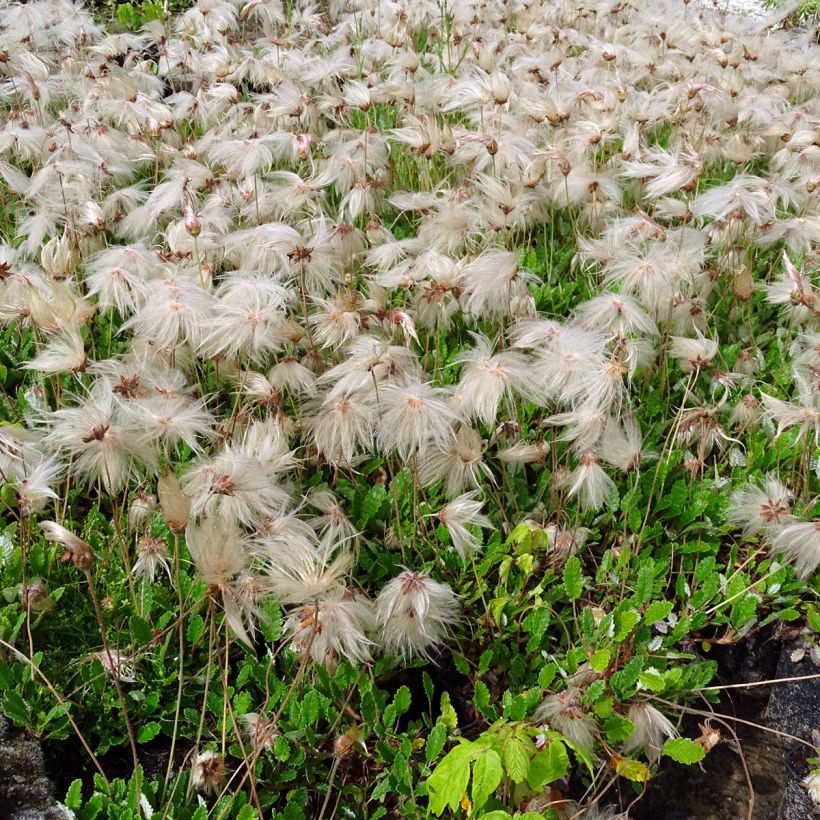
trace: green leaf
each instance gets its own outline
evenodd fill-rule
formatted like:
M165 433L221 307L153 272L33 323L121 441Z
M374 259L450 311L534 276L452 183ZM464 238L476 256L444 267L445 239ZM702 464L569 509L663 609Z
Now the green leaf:
M639 570L635 594L633 600L638 604L642 604L647 602L651 598L654 586L654 564L651 560L641 566Z
M199 640L204 630L204 619L199 614L194 614L189 617L186 633L186 636L189 643L194 644Z
M387 491L384 482L379 482L370 487L362 502L358 523L358 527L362 528L371 520L381 507L387 495Z
M23 725L28 724L28 718L29 706L16 689L10 689L5 696L2 705L2 711L5 715L16 723Z
M147 743L157 736L161 730L161 726L159 722L153 721L142 725L138 731L137 740L140 743Z
M702 745L696 743L688 738L678 737L667 741L663 747L663 755L667 756L679 763L690 765L698 762L704 759L705 755L705 751Z
M236 820L259 820L259 815L258 810L247 804L241 808L236 816Z
M319 719L321 711L318 693L314 690L310 690L303 698L301 705L301 717L302 725L306 727L313 727Z
M149 622L138 616L134 615L130 619L131 630L135 640L138 645L145 645L151 642L153 638L153 631Z
M527 782L532 789L541 790L547 785L565 776L569 768L569 757L565 745L557 739L552 739L544 749L538 752L531 760L527 777Z
M82 804L82 781L79 779L74 779L70 785L65 797L64 803L67 808L73 811L78 810Z
M730 616L730 621L733 626L738 628L755 617L759 601L755 595L750 594L735 602L732 606Z
M820 634L820 613L814 606L810 605L806 609L807 620L809 625L814 632Z
M578 600L582 592L582 585L583 581L582 570L580 559L576 556L571 556L567 561L563 571L563 586L570 601Z
M554 679L557 672L557 668L556 664L551 662L542 668L539 673L538 680L538 684L540 688L545 689L549 688L550 685Z
M423 687L429 704L432 706L434 698L434 684L428 672L424 669L422 676Z
M504 743L502 750L504 767L507 774L514 782L519 783L523 782L526 778L529 770L530 758L527 748L522 741L515 737L509 737Z
M606 649L601 649L593 654L589 661L591 669L597 673L602 673L608 667L611 656L611 651Z
M453 663L457 671L461 674L466 676L470 674L470 669L467 660L462 655L455 653L452 657Z
M603 727L609 742L614 743L618 743L624 741L632 735L634 731L634 724L628 719L619 715L612 715L604 721Z
M411 704L411 694L409 689L406 685L402 685L396 692L393 701L397 716L399 716L407 712Z
M551 619L551 612L545 607L537 607L526 616L522 622L522 628L531 635L527 645L527 652L535 652L539 647L541 640L546 632Z
M450 731L454 731L458 725L457 713L451 704L449 693L446 691L441 694L440 709L441 719Z
M473 764L472 799L474 810L482 807L500 784L503 774L501 759L497 752L492 749L483 749Z
M644 620L646 624L653 624L667 618L673 609L673 603L668 601L654 601L647 609L644 615Z
M662 674L654 669L650 668L643 671L639 674L638 678L642 686L647 689L654 692L662 692L666 687L666 682Z
M480 680L475 680L473 703L478 712L487 717L490 710L490 692L487 686Z
M638 623L640 619L639 613L633 609L629 609L619 613L617 630L615 636L615 641L619 643L624 641Z
M442 721L438 721L432 728L427 737L425 745L425 760L430 763L437 759L443 749L448 734L446 725Z
M281 637L283 628L283 622L282 609L272 597L268 597L261 602L260 609L259 627L263 636L268 643L273 643Z
M471 743L463 743L450 750L427 780L426 784L429 797L429 807L431 812L437 816L441 815L447 806L455 811L466 791L470 775L470 768L469 763L474 754Z

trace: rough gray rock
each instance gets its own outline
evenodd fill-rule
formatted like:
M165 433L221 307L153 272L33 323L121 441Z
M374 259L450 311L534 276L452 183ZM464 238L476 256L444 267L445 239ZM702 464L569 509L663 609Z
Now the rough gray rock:
M4 718L0 717L0 820L66 820L67 816L63 809L55 805L51 784L46 775L42 751L39 742L24 732L12 729Z
M813 744L817 743L817 733L820 728L820 679L806 677L818 674L818 668L812 660L812 653L806 650L805 642L799 638L784 645L777 668L776 678L796 678L790 681L774 684L766 714L767 722L771 727L799 738ZM807 759L814 755L810 747L800 743L786 741L785 762L788 779L777 820L809 820L814 816L812 803L807 791L801 782L808 772Z

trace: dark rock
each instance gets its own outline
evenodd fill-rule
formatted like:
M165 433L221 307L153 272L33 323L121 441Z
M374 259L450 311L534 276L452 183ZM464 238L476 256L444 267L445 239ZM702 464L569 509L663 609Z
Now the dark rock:
M12 729L4 718L0 717L0 820L66 820L67 814L55 804L51 784L45 773L43 755L39 742L25 732Z
M820 725L820 679L809 677L819 672L803 639L799 638L784 644L776 671L776 678L796 678L792 680L774 684L766 714L769 726L812 744ZM777 820L808 820L814 816L812 803L807 791L801 782L808 772L808 758L815 755L811 747L796 741L785 742L784 764L788 779Z

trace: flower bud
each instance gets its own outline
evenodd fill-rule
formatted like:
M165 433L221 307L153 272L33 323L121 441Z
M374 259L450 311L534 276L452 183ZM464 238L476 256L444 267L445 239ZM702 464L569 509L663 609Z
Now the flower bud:
M194 211L193 207L189 201L186 201L183 207L184 224L186 232L193 237L197 237L201 232L201 223Z

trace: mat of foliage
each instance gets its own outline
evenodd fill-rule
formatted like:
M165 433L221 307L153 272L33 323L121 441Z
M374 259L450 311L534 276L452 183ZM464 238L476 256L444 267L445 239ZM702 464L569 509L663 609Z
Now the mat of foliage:
M4 521L0 557L0 711L59 756L62 743L81 775L57 796L74 817L362 817L611 818L630 809L660 765L704 764L723 730L709 715L717 701L710 645L730 644L775 621L790 623L817 658L819 545L820 295L820 59L808 36L668 2L331 2L328 7L202 0L186 11L130 5L108 29L68 0L0 4L0 383L0 470ZM692 710L702 718L699 737L681 727ZM803 782L820 801L820 774Z

